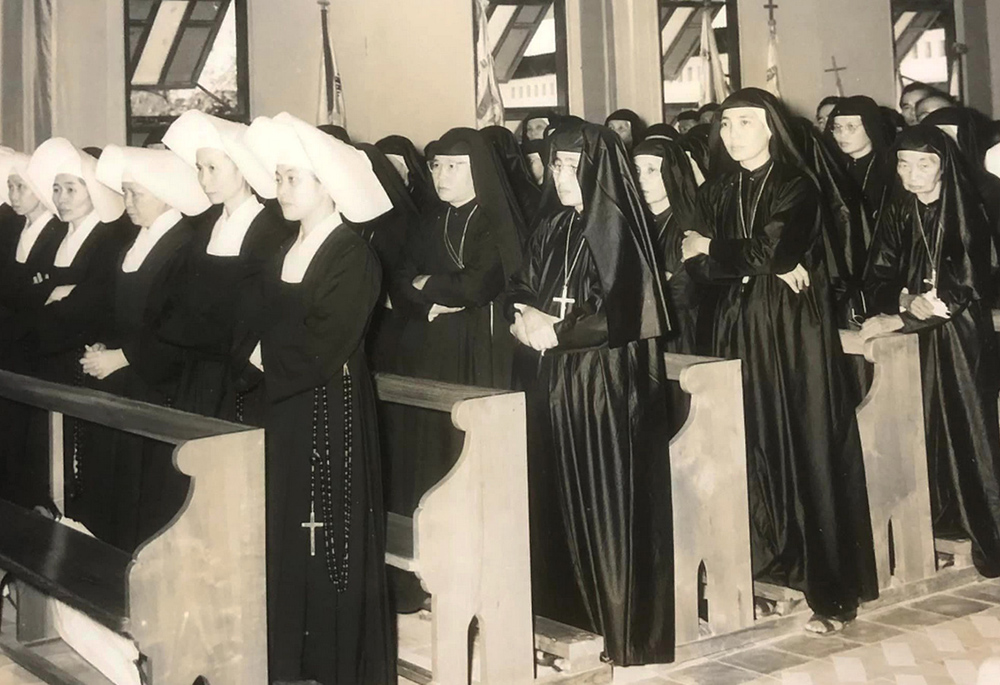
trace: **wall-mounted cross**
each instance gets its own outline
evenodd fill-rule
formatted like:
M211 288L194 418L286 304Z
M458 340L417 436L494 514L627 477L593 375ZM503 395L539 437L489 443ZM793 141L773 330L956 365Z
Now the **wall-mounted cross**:
M836 56L831 56L832 68L823 70L826 73L833 73L835 77L839 97L844 97L845 94L840 72L847 70L847 67L840 67L837 65Z

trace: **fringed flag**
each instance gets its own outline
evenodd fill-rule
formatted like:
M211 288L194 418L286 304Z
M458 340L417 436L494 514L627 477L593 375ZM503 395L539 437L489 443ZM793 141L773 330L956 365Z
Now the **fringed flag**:
M329 124L346 127L346 112L342 80L337 65L330 34L328 22L328 13L330 0L316 0L321 7L322 57L319 103L317 121L318 125Z
M723 70L721 59L714 33L711 25L712 21L710 8L706 7L702 11L702 20L700 54L702 60L700 105L705 105L711 103L721 103L731 92Z
M477 105L476 109L477 127L481 129L493 125L503 125L505 120L502 97L496 76L492 50L488 30L488 0L474 0L475 49L476 53L475 78Z
M766 90L777 97L781 97L780 90L778 51L777 24L772 17L769 21L769 35L767 53Z

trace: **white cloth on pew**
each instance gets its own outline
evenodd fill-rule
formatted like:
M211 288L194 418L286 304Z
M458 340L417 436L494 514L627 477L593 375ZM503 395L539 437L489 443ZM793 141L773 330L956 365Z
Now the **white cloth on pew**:
M101 625L85 614L53 598L51 602L56 630L60 637L84 659L116 685L141 685L138 669L136 663L139 657L139 651L133 642ZM65 517L58 522L74 530L93 537L89 530L81 523Z

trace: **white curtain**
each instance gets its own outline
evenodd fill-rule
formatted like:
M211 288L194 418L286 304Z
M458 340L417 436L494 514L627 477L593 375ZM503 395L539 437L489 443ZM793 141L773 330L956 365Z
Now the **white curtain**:
M53 60L53 0L0 0L0 143L29 153L40 143L50 137L52 132Z

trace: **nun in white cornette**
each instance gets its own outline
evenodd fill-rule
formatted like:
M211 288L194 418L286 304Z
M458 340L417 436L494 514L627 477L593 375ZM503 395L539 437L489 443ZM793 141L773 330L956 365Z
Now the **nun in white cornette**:
M364 350L365 331L380 295L382 269L367 242L341 221L360 223L374 219L392 208L365 154L284 113L272 119L258 117L247 132L246 143L276 179L278 201L286 219L296 224L297 232L265 270L256 321L260 343L252 354L253 364L263 369L267 391L267 537L269 658L272 682L314 680L327 685L396 683L396 646L385 576L385 530L374 393Z
M178 278L170 284L171 296L156 332L165 341L184 349L184 361L174 406L185 411L259 426L263 423L264 393L257 376L243 377L232 363L233 331L245 315L246 294L254 289L264 264L271 259L290 232L275 203L266 201L275 197L274 175L266 171L242 142L248 126L191 110L175 120L164 136L163 143L197 172L199 183L215 208L203 217L204 228L195 235Z

